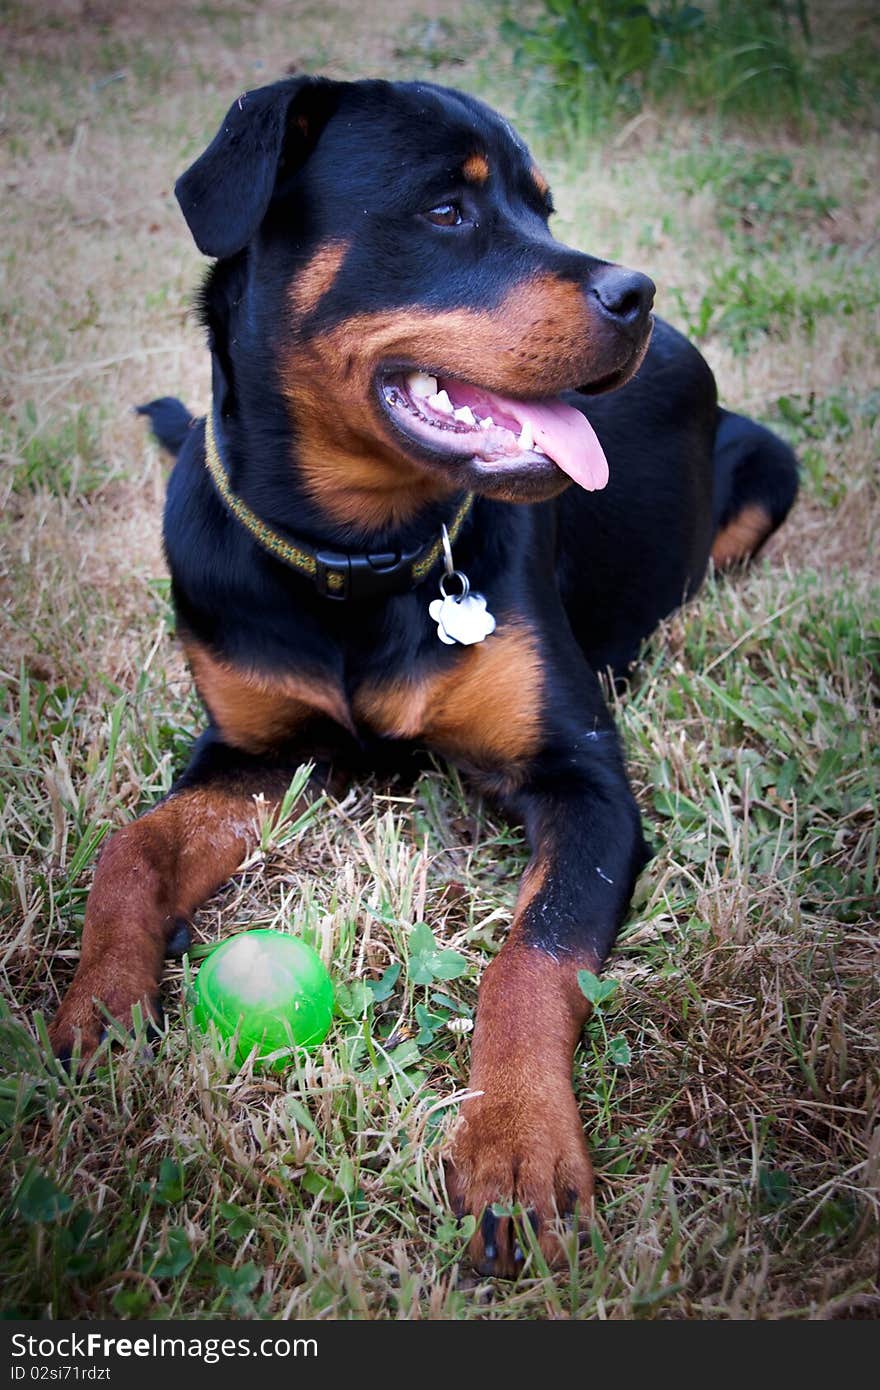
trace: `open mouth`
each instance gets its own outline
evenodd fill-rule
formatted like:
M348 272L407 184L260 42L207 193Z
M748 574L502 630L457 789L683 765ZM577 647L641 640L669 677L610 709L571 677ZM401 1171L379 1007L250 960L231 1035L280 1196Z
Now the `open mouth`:
M551 462L588 491L604 488L609 476L607 460L592 427L581 412L556 397L530 400L501 396L473 384L423 370L407 371L388 371L378 381L381 403L397 431L434 461L466 461L492 469L546 469Z

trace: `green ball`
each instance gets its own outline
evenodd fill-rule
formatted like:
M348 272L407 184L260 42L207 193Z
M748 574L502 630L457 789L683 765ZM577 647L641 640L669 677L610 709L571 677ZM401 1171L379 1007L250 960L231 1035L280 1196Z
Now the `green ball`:
M223 1039L231 1039L238 1029L236 1060L241 1064L256 1045L260 1062L277 1050L319 1046L330 1030L333 1007L333 987L329 974L314 950L299 938L276 930L260 929L241 933L219 944L204 961L195 979L193 1017L198 1027L207 1032L212 1022ZM291 1059L289 1053L268 1063L274 1071L283 1068Z

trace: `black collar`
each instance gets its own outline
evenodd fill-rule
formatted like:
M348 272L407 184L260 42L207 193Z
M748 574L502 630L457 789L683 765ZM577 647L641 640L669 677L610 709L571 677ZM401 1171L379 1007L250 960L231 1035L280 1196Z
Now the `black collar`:
M371 598L403 592L420 584L441 561L443 554L441 535L432 542L406 552L364 553L315 548L300 539L283 535L261 520L231 488L217 448L212 411L208 411L205 425L205 462L214 485L228 509L263 549L301 574L310 578L321 596L338 600ZM469 492L461 500L447 528L450 542L454 543L473 506L474 494Z

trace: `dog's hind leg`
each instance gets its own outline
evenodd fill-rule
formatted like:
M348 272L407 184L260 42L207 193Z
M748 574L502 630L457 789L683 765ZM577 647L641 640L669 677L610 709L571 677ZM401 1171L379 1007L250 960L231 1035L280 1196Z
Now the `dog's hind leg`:
M87 906L79 967L49 1031L56 1054L67 1059L78 1041L85 1059L96 1049L106 1025L105 1012L129 1027L135 1006L140 1005L147 1019L160 1017L158 998L164 956L186 949L188 918L236 869L258 841L260 812L273 811L285 794L297 765L293 760L273 764L229 749L210 731L197 743L192 762L166 798L154 809L115 833L102 851Z
M714 497L713 516L716 532L711 556L717 568L723 568L752 558L785 518L795 498L798 485L798 465L792 450L770 431L745 417L720 409L713 457L714 477Z

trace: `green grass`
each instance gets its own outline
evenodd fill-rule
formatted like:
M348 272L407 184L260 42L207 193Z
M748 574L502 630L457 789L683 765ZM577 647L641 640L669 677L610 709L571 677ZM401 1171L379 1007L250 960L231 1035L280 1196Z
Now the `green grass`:
M731 346L736 353L746 353L761 336L780 338L793 329L800 330L812 340L828 318L847 319L876 310L880 295L875 276L860 264L840 264L841 257L814 267L812 274L798 274L798 269L769 264L756 269L750 258L737 264L729 256L713 258L706 286L698 297L675 286L677 317L685 331L700 344L715 336Z
M705 0L700 5L673 0L546 0L542 3L500 0L501 33L510 51L513 77L528 91L528 106L534 122L560 141L600 135L649 110L698 112L713 121L774 122L812 131L821 119L864 121L878 95L877 64L872 60L877 36L876 23L861 6L850 6L852 23L841 30L843 15L797 0Z
M88 497L114 476L114 469L101 454L99 428L86 410L80 409L66 419L59 421L54 429L41 429L34 401L26 401L23 410L24 424L7 443L8 452L17 460L10 475L12 493L44 489L51 493L83 498ZM0 419L0 440L5 429L14 428L13 422Z
M809 242L814 235L820 253L827 253L828 220L840 206L839 198L827 185L825 172L813 159L811 151L784 152L776 149L755 149L728 139L707 150L705 146L672 152L669 163L679 189L689 197L707 192L714 203L718 229L733 239L745 235L754 249L780 251L793 235Z
M795 140L787 124L692 118L671 98L663 117L592 142L569 129L563 142L511 101L504 47L478 42L484 19L450 5L442 24L390 8L386 20L343 4L290 15L283 5L193 9L182 20L192 67L150 11L102 26L34 25L25 6L9 22L20 59L7 70L10 165L19 198L3 208L5 328L0 354L3 627L0 837L0 1203L0 1273L7 1312L48 1317L875 1317L878 1154L877 982L880 609L876 271L878 153L857 83L843 125L827 105ZM260 849L198 917L194 964L209 944L247 926L292 928L317 946L338 981L338 1012L324 1048L283 1077L236 1070L190 1027L186 963L168 964L165 1028L150 1058L144 1037L118 1038L85 1075L73 1080L49 1058L44 1028L74 970L93 863L104 837L165 794L199 725L199 708L171 632L168 585L157 537L165 467L127 407L171 390L203 410L209 389L202 335L186 311L199 263L169 196L173 177L212 132L232 92L275 76L289 59L344 75L421 73L476 90L518 118L553 185L561 239L647 269L658 282L661 312L702 341L727 402L773 424L803 458L803 497L777 542L749 573L709 582L697 602L665 624L615 704L654 856L644 873L576 1063L575 1083L597 1170L597 1214L584 1249L554 1276L535 1251L515 1286L477 1278L461 1259L467 1236L446 1210L439 1159L468 1075L470 1029L481 971L503 942L526 854L522 833L475 799L454 770L437 766L412 788L365 783L317 807L307 829L284 815L265 824Z

